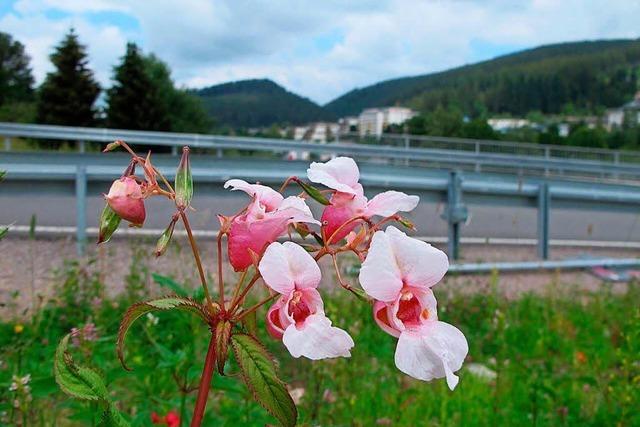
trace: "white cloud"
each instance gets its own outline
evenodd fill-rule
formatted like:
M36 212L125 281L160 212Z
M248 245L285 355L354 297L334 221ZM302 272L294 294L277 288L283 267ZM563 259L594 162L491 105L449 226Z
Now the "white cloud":
M14 7L16 14L0 17L0 29L10 32L26 44L39 80L49 67L47 55L69 26L74 25L84 42L89 45L91 61L103 83L107 83L111 68L123 51L126 39L138 40L145 50L154 52L169 63L179 84L202 86L236 79L269 77L296 92L320 102L325 102L353 88L385 79L446 69L491 54L491 50L478 52L474 44L479 41L489 46L532 47L539 44L583 39L640 37L637 19L640 14L640 2L594 0L590 1L569 0L561 2L551 0L489 1L456 0L452 1L362 0L356 2L264 0L260 1L208 0L163 0L131 2L124 0L19 0ZM121 12L137 20L137 29L121 25L92 24L89 15L102 12ZM52 9L72 14L67 19L47 19L45 13Z

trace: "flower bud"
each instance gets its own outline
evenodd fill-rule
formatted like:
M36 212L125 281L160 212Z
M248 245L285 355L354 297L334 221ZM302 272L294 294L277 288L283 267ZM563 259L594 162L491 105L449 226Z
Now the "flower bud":
M186 207L190 204L193 194L193 184L189 156L189 147L185 146L183 149L183 154L176 173L175 181L176 203L178 207Z
M105 197L108 204L115 213L123 219L130 222L134 226L140 227L144 222L146 216L141 186L131 177L126 176L114 181L109 192Z
M174 216L168 226L160 237L157 242L156 249L156 258L162 256L165 252L171 240L175 226L178 217Z
M106 203L101 215L100 219L99 230L99 235L98 244L108 242L115 231L118 227L121 221L121 217L117 215L109 205L110 204Z
M220 321L216 326L215 330L217 359L218 371L220 375L224 375L224 366L226 362L228 353L228 346L231 334L231 323L227 321Z

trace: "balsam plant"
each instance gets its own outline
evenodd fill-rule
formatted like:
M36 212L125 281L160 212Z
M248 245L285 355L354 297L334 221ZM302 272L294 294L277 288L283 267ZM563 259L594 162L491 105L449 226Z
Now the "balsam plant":
M122 148L131 154L130 164L110 188L100 220L99 243L107 243L123 219L135 227L142 227L146 217L145 200L151 197L162 197L175 204L175 212L157 242L156 255L162 256L170 243L177 222L182 222L188 237L203 293L202 301L178 295L170 295L135 304L126 311L120 325L116 345L118 357L126 370L124 344L128 330L137 319L156 311L181 310L199 318L210 330L210 338L190 426L201 426L214 372L224 376L226 362L232 354L253 397L283 425L292 427L297 421L297 409L285 385L278 377L275 364L254 330L256 312L264 305L273 303L266 313L267 332L284 345L292 356L315 360L350 356L355 343L347 331L333 326L324 311L324 302L317 288L323 278L318 261L328 256L335 271L338 284L356 297L371 305L375 322L386 332L398 338L394 362L402 372L421 380L445 378L452 391L459 381L456 375L468 351L467 340L458 329L437 319L436 301L431 289L446 273L449 261L443 252L422 241L412 238L388 223L396 222L411 229L413 225L397 213L414 210L419 198L396 191L383 192L370 200L365 197L357 165L351 158L339 157L324 163L312 163L308 170L308 181L329 187L322 190L295 176L288 178L278 190L232 178L224 184L225 188L246 193L251 199L244 208L230 216L219 214L220 229L217 236L216 295L211 293L205 269L188 217L193 194L193 184L188 147L184 147L173 185L153 166L150 155L140 157L122 140L108 145L105 151ZM95 402L103 408L105 425L126 425L124 417L117 412L103 381L94 370L76 366L67 349L68 336L62 340L55 358L56 379L64 391L73 396ZM337 257L347 253L354 253L362 263L358 287L351 285L341 276ZM224 247L225 239L229 263L237 275L229 284L223 276ZM252 305L247 304L248 294L262 284L269 295ZM311 199L325 206L320 220L314 218L307 204ZM303 191L298 195L286 197L282 195L290 184L298 184ZM300 235L303 244L293 242L292 233Z

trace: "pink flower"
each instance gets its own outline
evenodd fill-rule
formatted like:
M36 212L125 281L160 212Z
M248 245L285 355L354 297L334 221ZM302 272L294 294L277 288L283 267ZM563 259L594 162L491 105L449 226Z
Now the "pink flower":
M260 257L268 245L286 233L289 224L297 222L314 223L319 225L318 221L314 219L309 208L302 198L293 196L285 198L279 193L269 187L257 184L251 184L238 179L231 179L224 184L224 188L230 187L234 190L241 190L250 195L253 199L243 214L235 218L230 227L228 238L228 250L230 261L235 271L242 271L248 268L254 262L250 250Z
M292 356L297 358L303 356L313 360L343 356L350 357L350 350L354 345L352 338L344 330L331 326L332 322L325 316L321 296L316 289L321 279L320 269L311 255L300 246L291 242L279 243L275 242L268 247L259 264L259 270L266 285L282 295L267 313L267 330L274 338L281 339Z
M113 211L123 219L130 222L133 226L142 226L146 215L141 185L134 179L130 177L123 177L114 181L108 193L105 197L107 202Z
M341 228L344 223L355 217L362 216L368 219L377 215L387 217L395 214L400 211L407 212L413 210L419 202L419 197L396 191L388 191L378 194L369 201L364 195L363 188L359 181L360 175L358 167L353 159L346 157L338 157L325 163L313 162L307 171L309 181L322 184L336 191L330 199L330 205L325 208L321 219L325 228L325 234L328 239L340 228L336 235L329 243L334 243L342 239L358 225L355 221Z
M384 331L399 338L395 355L396 366L403 372L417 379L428 381L432 379L446 377L449 388L453 390L460 379L453 373L460 369L468 351L468 344L462 332L450 324L438 321L436 300L430 288L441 280L448 268L448 260L446 254L426 243L409 237L391 225L385 232L379 231L375 233L367 256L360 271L359 280L365 292L376 300L373 310L374 319Z

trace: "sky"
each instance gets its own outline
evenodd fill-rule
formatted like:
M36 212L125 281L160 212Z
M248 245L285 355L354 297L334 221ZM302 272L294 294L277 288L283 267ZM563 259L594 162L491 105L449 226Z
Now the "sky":
M169 64L177 85L195 88L246 78L269 78L294 92L323 104L352 89L393 78L439 71L543 44L591 39L640 38L640 0L348 0L252 0L0 0L0 31L9 33L26 46L37 82L41 82L52 67L47 57L69 28L74 27L82 42L87 45L91 65L103 87L109 86L112 68L123 54L127 40L138 43L145 52L152 52Z

